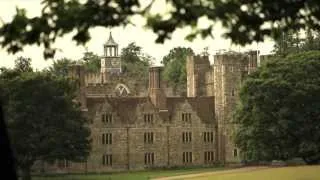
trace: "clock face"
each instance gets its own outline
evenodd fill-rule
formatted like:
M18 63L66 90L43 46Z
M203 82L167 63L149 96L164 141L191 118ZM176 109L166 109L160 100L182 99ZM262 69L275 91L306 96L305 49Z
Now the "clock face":
M117 59L113 59L112 61L111 59L111 63L112 67L117 67L118 68L120 64L120 63Z

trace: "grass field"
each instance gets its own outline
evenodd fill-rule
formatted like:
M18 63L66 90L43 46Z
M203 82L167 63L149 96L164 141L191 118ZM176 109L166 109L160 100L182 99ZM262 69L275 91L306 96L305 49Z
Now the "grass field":
M33 177L33 180L146 180L159 177L168 177L182 175L193 176L195 177L189 177L183 176L178 179L199 180L320 180L320 166L300 166L298 167L285 167L275 168L259 169L247 171L239 172L222 172L219 170L226 170L226 168L209 168L193 169L171 170L155 170L136 172L123 173L107 174L100 174L78 175L62 175L43 177Z
M184 178L182 179L195 180L320 180L320 166L303 166L299 167L290 167L276 168L264 169L248 172L243 172L226 174L222 174L212 175L201 177L188 178Z
M222 170L223 170L227 169L222 167L220 168L198 168L192 169L170 170L153 170L147 171L133 172L125 173L103 174L98 174L78 175L61 175L42 177L33 177L32 180L147 180L152 178L161 177L190 174L206 172Z

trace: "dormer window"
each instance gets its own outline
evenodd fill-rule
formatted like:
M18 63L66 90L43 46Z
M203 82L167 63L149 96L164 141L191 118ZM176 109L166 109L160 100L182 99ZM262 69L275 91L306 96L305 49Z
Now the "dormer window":
M112 113L106 113L101 115L103 116L100 118L102 118L102 122L105 123L112 123L113 118Z
M149 113L145 114L144 115L144 122L147 124L153 123L153 114Z
M183 122L191 123L191 113L182 113L181 116Z

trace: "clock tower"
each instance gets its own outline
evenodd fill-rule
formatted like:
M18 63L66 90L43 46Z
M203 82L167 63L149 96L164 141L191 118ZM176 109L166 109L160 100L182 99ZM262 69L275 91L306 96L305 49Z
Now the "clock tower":
M101 60L101 73L103 78L103 82L106 82L108 79L109 75L120 75L121 71L121 62L120 57L118 54L118 45L114 40L112 36L112 33L110 32L109 38L107 42L104 45L104 54Z

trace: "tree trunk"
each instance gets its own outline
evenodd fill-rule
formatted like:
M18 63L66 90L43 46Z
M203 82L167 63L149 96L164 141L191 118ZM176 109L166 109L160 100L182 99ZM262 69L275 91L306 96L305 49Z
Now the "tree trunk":
M26 167L22 169L21 170L21 174L22 172L21 177L22 179L20 180L31 180L30 166L29 166L27 167Z
M5 119L3 113L2 106L2 102L0 102L0 145L1 147L0 160L4 165L5 166L1 168L1 175L2 177L6 177L7 179L11 179L16 180L17 178L17 174L14 162L14 158L11 144Z

